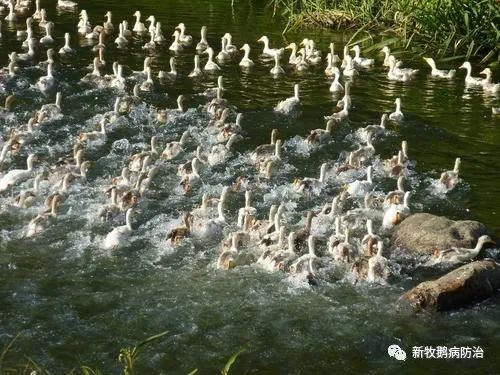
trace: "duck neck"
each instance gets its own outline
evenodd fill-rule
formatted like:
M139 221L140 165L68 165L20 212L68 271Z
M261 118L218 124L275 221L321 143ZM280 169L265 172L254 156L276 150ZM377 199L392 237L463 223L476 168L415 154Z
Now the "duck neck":
M369 167L367 171L367 183L368 181L371 185L372 183L372 168Z
M225 218L224 214L223 205L221 202L219 202L218 207L218 219L221 221L225 222Z
M206 34L207 32L205 27L202 27L200 34L201 32L201 38L200 43L205 43L206 45L207 41L207 36Z
M367 234L371 236L373 236L373 224L371 219L368 219L366 224L367 226Z
M275 157L278 159L282 158L281 157L281 146L280 142L276 142L275 145Z
M59 92L56 94L56 98L55 105L57 108L61 109L62 94Z
M296 84L294 86L294 96L295 100L299 101L299 86L300 85Z
M40 181L41 177L41 175L37 175L34 180L33 189L33 190L36 194L37 191L38 193Z
M316 257L315 250L315 246L314 237L310 236L308 242L308 250L310 257Z
M29 156L28 155L27 164L27 171L30 172L33 170L33 162L34 156L33 154Z
M406 192L404 196L404 200L403 203L404 207L409 208L409 204L410 194L409 192Z
M117 206L118 205L117 198L117 192L116 188L113 188L111 191L111 203L113 206Z
M460 163L460 159L458 157L455 161L454 170L453 169L454 173L458 174L459 172Z
M129 231L131 231L133 230L132 225L132 209L128 209L126 215L126 225Z
M326 165L322 165L320 171L319 182L322 183L325 181L326 167Z
M293 232L289 234L288 241L288 252L293 254L295 251L294 252L295 246L295 236Z
M340 236L341 232L340 224L340 220L338 216L337 216L335 220L335 234L338 236Z
M398 178L397 183L397 190L401 192L405 192L404 187L403 182L404 184L404 179L402 176Z

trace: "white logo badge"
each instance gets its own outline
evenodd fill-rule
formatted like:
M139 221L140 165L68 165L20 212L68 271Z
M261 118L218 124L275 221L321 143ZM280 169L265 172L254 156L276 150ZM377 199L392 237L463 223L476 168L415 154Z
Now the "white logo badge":
M406 353L399 345L393 344L388 347L388 353L390 357L394 357L396 360L401 361L405 361L406 359Z

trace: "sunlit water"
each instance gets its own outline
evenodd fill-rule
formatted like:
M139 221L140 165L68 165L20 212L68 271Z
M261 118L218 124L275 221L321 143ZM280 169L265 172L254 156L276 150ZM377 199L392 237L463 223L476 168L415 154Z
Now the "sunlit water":
M198 94L217 83L215 74L192 80L186 77L192 67L194 49L190 48L177 55L179 75L175 83L160 87L109 133L105 146L85 155L93 163L84 189L72 186L70 198L61 206L58 221L45 233L33 239L22 239L22 231L37 211L8 209L12 194L2 193L0 220L0 344L20 335L11 352L21 358L24 354L57 373L88 363L107 372L117 372L118 349L149 336L168 329L170 335L147 350L140 363L143 373L186 373L196 367L204 373L215 373L232 353L245 346L247 350L234 365L235 373L352 373L410 371L475 371L481 366L482 373L494 373L499 363L500 335L498 327L499 297L454 313L414 317L394 311L395 300L424 277L404 272L390 285L353 284L326 271L316 287L282 273L270 274L253 265L225 272L215 270L218 242L199 243L188 240L175 249L165 241L169 230L178 224L182 213L200 201L201 191L190 197L182 196L175 173L178 162L165 163L153 193L142 199L132 245L112 256L100 249L100 243L113 224L99 222L95 215L106 200L104 192L110 177L119 174L124 158L146 147L152 135L157 134L161 144L177 139L187 127L201 140L200 125L209 120L200 107L207 100ZM271 129L276 126L285 142L286 167L270 184L253 195L260 217L266 216L270 205L291 197L285 185L295 177L316 176L323 161L332 166L342 150L354 147L349 139L353 129L379 120L381 113L393 111L395 97L401 97L406 120L400 125L391 124L389 135L375 144L382 159L395 154L402 139L408 139L410 158L417 163L410 184L415 193L411 209L460 218L473 218L485 223L493 235L500 233L499 167L500 120L491 116L491 105L500 106L499 98L484 97L480 91L464 90L462 72L451 82L431 79L418 57L404 55L408 64L422 68L416 80L405 84L388 82L379 55L376 68L362 72L352 85L353 108L348 126L341 127L328 146L310 150L301 139L312 129L324 127L323 116L331 113L335 102L328 90L329 80L323 74L324 65L298 75L288 67L286 77L273 80L268 72L272 64L257 58L262 46L255 41L265 33L276 47L311 36L324 52L330 40L336 41L338 53L349 37L324 31L281 36L282 26L257 4L237 1L233 10L229 1L168 1L141 1L81 2L94 26L110 8L115 25L128 18L131 28L134 9L157 16L167 37L178 22L185 22L196 44L201 26L207 24L210 44L219 50L221 34L231 31L236 46L248 41L257 67L243 74L234 60L223 66L227 98L244 116L245 141L238 144L238 152L227 165L203 172L204 190L216 195L238 175L254 172L244 156L257 145L268 140ZM23 168L30 149L43 156L42 165L48 165L69 151L78 132L91 130L98 121L97 115L111 110L118 91L96 89L76 83L85 73L93 55L89 47L78 47L78 56L57 60L55 72L63 97L64 118L48 125L10 164ZM54 98L41 95L33 85L45 71L36 66L23 66L17 79L1 82L4 91L19 96L14 119L0 122L3 137L13 125L25 122L33 111ZM387 357L387 347L396 342L409 351L412 345L483 346L485 360L408 360L403 365ZM126 74L142 68L144 39L133 38L126 49L119 50L110 42L106 52L107 72L115 59L125 66ZM157 129L149 114L148 105L173 107L178 94L187 94L190 110L174 123ZM431 183L444 170L451 169L457 156L462 158L461 184L447 196L432 194ZM55 12L55 1L41 1L56 24L57 49L62 43L64 32L69 31L76 47L76 14ZM291 95L295 82L301 83L302 114L294 119L276 115L272 110L278 101ZM290 206L285 220L296 227L309 207L319 208L332 197L326 193L315 199L302 198ZM11 26L3 24L0 64L5 67L8 51L22 51ZM168 70L169 50L164 46L152 53L154 70ZM232 194L227 212L232 221L243 201L243 193ZM392 188L393 181L384 178L378 185L386 190ZM45 48L37 48L37 62L45 57Z

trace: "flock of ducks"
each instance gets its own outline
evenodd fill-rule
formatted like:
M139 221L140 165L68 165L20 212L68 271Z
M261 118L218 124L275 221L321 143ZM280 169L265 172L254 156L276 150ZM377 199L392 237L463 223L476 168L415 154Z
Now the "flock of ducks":
M324 161L316 177L297 178L284 183L281 202L268 206L269 212L263 217L262 204L255 205L254 197L268 194L277 187L287 170L293 169L277 129L272 129L269 143L260 145L248 153L236 152L235 145L244 139L244 116L226 98L222 73L225 62L238 58L241 69L251 69L255 66L248 43L237 48L228 32L221 37L221 50L217 55L207 39L207 28L202 26L200 40L196 45L183 22L172 33L170 71L153 72L150 56L145 58L143 68L125 77L122 64L105 61L105 52L110 43L124 49L134 37L144 41L143 49L147 51L163 48L169 38L163 34L160 22L150 15L143 24L141 12L134 12L135 21L130 30L127 20L114 25L111 12L106 12L103 24L92 27L87 11L82 10L75 31L81 39L87 40L95 54L88 73L81 78L80 85L100 89L111 88L118 93L112 110L92 119L98 130L81 130L74 134L72 151L44 169L39 163L46 155L32 153L30 146L46 127L65 116L63 92L57 92L55 102L44 105L32 114L26 124L14 122L15 94L8 95L0 112L3 139L0 144L0 195L12 198L9 205L24 210L35 208L39 213L25 225L22 236L28 238L40 236L59 221L62 205L79 205L74 193L89 184L87 173L93 164L85 158L110 146L108 136L140 107L147 109L158 130L150 139L150 147L130 156L103 188L110 200L101 206L95 218L115 225L99 242L103 249L114 251L125 248L132 242L137 231L134 222L142 214L141 203L151 198L164 178L177 179L170 193L189 196L201 195L201 205L185 210L178 225L170 226L163 240L165 246L179 247L186 241L205 242L218 241L220 249L213 261L217 268L227 270L253 263L271 272L279 271L303 276L312 284L316 283L321 270L329 266L340 267L357 281L384 282L394 275L399 265L390 255L390 235L393 228L411 215L411 191L405 189L410 177L415 174L405 140L392 158L384 160L377 154L376 143L382 141L389 131L387 125L404 121L400 97L396 98L394 112L380 115L381 119L351 132L352 148L341 153L338 159ZM56 50L53 34L55 26L37 0L34 13L26 19L26 29L18 31L27 52L10 52L8 65L2 69L2 83L14 80L25 67L35 65L36 52L47 47L47 60L38 65L46 72L33 86L45 95L53 95L59 85L54 75L56 54L70 56L75 54L69 33L65 34L64 45ZM337 129L345 127L352 107L350 88L359 71L372 68L376 63L375 59L363 57L359 46L345 47L342 58L337 55L332 42L326 58L325 74L331 78L330 91L343 94L335 112L325 116L325 127L314 130L299 139L312 150L332 142ZM207 102L200 108L186 108L186 96L179 95L176 108L159 109L145 104L144 95L177 78L175 53L183 50L194 51L194 67L188 77L194 78L211 74L217 76L217 87L200 94ZM286 68L304 71L325 61L312 39L304 39L299 45L292 43L283 48L272 48L268 36L257 40L264 45L259 58L273 63L270 74L277 77L286 73L281 61L286 60ZM482 236L474 249L440 249L432 263L457 264L474 258L491 238ZM205 181L237 158L242 159L245 167L214 197ZM418 70L403 67L386 46L382 50L388 79L405 82L414 78ZM491 69L483 69L484 79L471 76L471 63L466 62L460 67L466 70L465 84L480 87L488 94L500 92L500 84L492 82ZM3 1L4 22L16 22L31 10L30 0ZM301 106L300 85L295 84L292 96L276 103L274 111L284 116L299 115ZM454 169L442 173L434 183L443 194L451 190L459 183L460 158L456 158ZM202 111L199 123L177 133L177 140L164 141L162 129L177 129L183 117ZM456 70L439 70L432 58L425 58L435 78L452 79ZM25 169L14 169L14 157L28 153ZM244 197L244 205L233 213L229 212L229 202ZM76 2L58 0L58 9L76 10ZM383 191L380 181L393 181L394 191ZM314 203L315 208L299 211L305 202ZM45 31L40 39L35 32L36 27ZM284 50L291 50L287 60Z

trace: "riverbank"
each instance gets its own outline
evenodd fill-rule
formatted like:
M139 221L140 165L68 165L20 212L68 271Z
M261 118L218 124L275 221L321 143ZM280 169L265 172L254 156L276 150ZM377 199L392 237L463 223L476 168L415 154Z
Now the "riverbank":
M460 58L481 55L484 62L498 62L498 47L500 40L500 31L497 27L500 23L500 5L497 1L485 0L480 1L470 0L447 1L435 0L356 0L269 0L275 15L281 14L288 19L285 31L302 27L323 27L338 30L351 30L373 37L383 34L391 35L391 41L409 47L417 47L421 54L431 53L438 58L451 57Z

